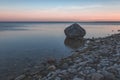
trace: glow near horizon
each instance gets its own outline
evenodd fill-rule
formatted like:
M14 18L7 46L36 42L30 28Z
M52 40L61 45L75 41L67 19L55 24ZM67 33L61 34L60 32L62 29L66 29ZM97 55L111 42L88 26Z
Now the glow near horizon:
M0 0L0 21L120 21L120 0L73 0L60 0L62 1L56 0L18 0Z

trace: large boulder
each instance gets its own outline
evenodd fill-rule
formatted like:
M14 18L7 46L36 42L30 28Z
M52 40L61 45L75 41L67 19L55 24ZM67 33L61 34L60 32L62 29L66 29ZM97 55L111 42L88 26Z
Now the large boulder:
M67 38L76 39L80 39L84 37L86 33L86 32L79 24L75 23L65 29L64 32Z

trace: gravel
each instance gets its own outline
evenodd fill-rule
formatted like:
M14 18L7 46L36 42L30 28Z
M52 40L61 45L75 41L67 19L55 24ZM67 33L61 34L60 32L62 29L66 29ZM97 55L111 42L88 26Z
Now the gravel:
M25 76L22 76L22 79L19 75L15 80L22 80L120 80L120 34L113 34L115 35L108 36L108 37L92 39L85 39L86 42L84 48L77 50L77 52L74 52L72 55L58 61L52 61L54 62L53 64L45 63L44 62L44 66L40 67L41 68L39 72L39 69L36 74L31 75L24 73ZM41 65L43 65L42 63Z

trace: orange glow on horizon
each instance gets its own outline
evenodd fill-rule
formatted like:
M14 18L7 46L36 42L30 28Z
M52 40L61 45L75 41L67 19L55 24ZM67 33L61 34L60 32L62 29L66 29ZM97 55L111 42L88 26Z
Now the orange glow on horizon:
M119 13L111 13L107 12L109 13L99 12L95 12L97 13L92 12L85 14L83 13L85 12L76 12L78 13L73 12L69 13L70 12L57 12L53 11L53 12L42 11L38 11L34 12L30 11L26 12L28 11L24 12L9 12L3 11L5 12L1 12L0 15L0 21L120 21L120 17Z

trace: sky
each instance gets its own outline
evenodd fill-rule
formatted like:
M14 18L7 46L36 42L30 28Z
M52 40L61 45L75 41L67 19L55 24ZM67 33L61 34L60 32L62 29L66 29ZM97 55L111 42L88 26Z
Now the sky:
M120 0L0 0L0 21L120 21Z

